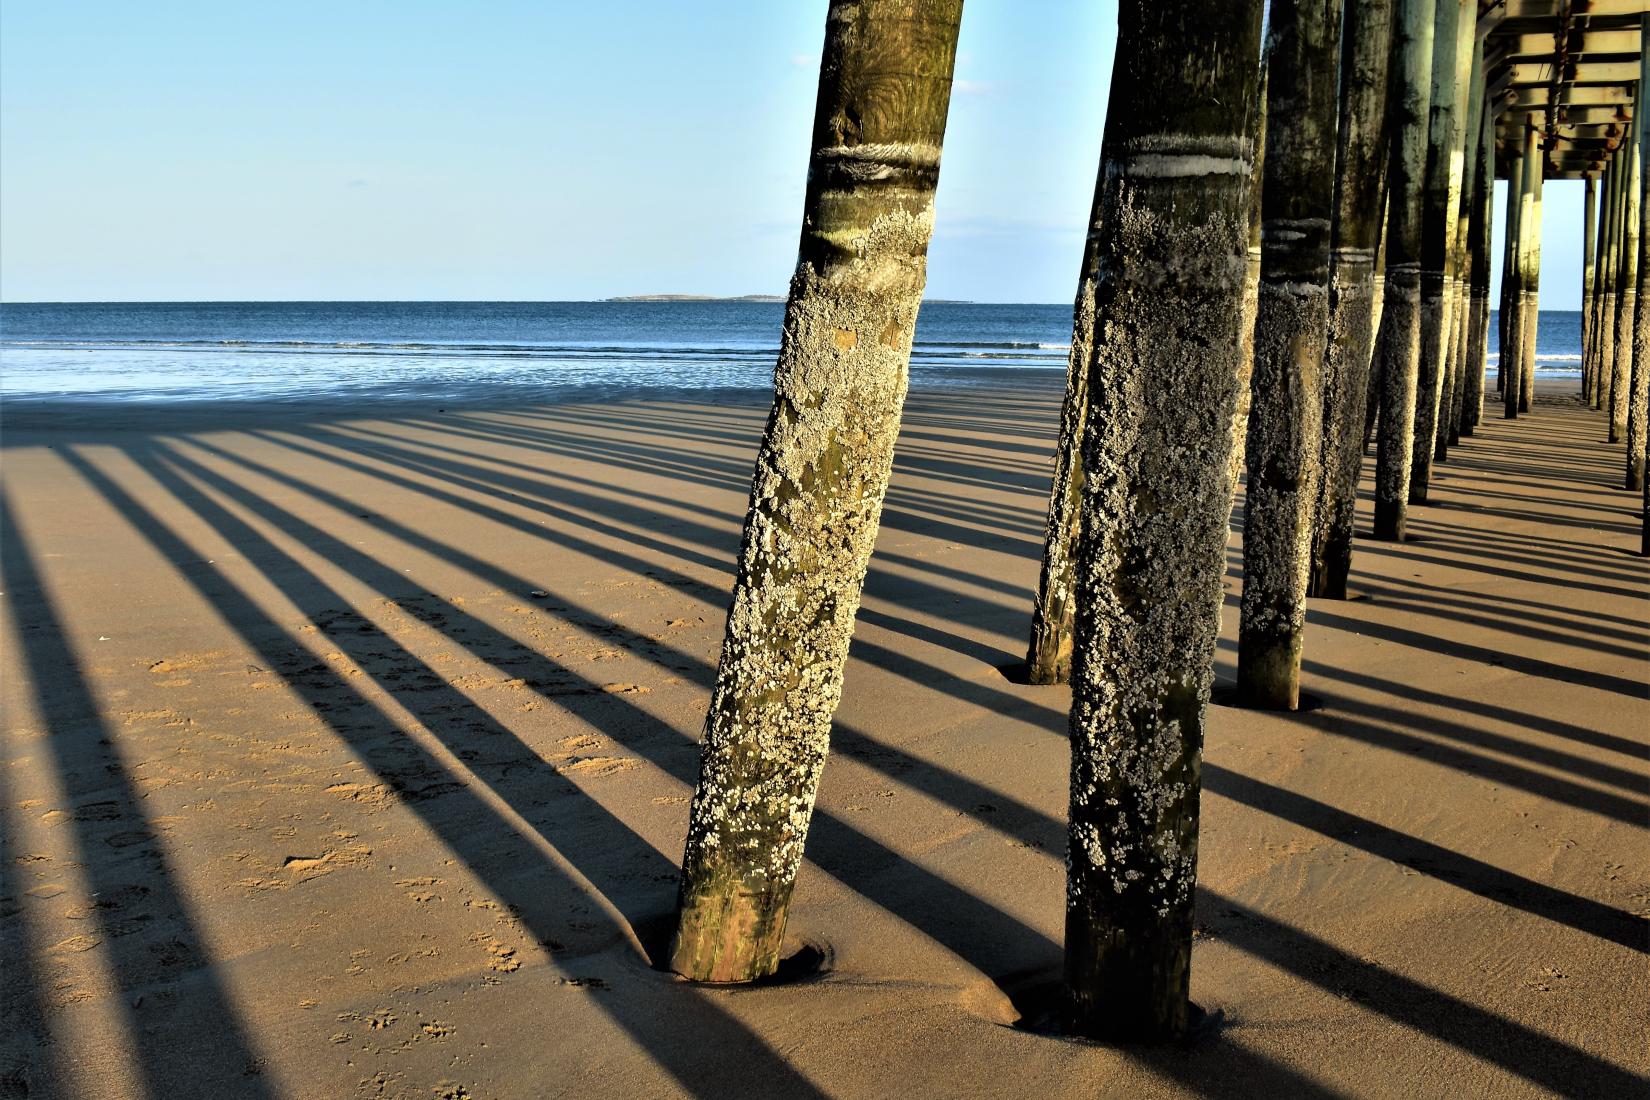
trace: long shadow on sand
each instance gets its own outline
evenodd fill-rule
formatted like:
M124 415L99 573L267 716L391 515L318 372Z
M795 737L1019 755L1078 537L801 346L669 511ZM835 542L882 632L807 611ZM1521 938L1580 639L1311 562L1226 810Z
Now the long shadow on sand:
M560 931L555 912L586 897L513 822L498 816L434 755L410 738L396 736L389 718L265 614L252 598L219 570L187 572L190 583L329 723L379 777L394 788L462 861L546 940ZM339 594L204 492L207 487L247 506L251 497L198 465L171 453L139 455L145 469L179 501L229 539L319 622L332 624L327 638L404 703L432 730L469 729L460 751L480 734L491 764L473 767L474 776L512 803L560 783L530 752L502 742L510 736L461 699L444 694L444 682L360 616L338 614L347 604ZM1010 944L1017 960L1035 954L1056 957L1055 945L1020 922L860 833L826 812L816 816L812 862L991 973L991 945ZM667 998L604 997L597 1002L686 1088L698 1095L822 1095L719 1004L720 994L667 983ZM1174 1050L1137 1055L1151 1069L1200 1091L1217 1093L1237 1080L1250 1087L1314 1098L1333 1095L1307 1079L1233 1044L1221 1044L1194 1061ZM199 561L180 537L80 455L67 458L170 562ZM563 851L611 902L637 904L636 877L613 872L585 851ZM617 819L610 819L596 851L629 865L658 862L658 857ZM568 825L565 805L534 821L545 840L554 845L554 827ZM574 813L604 815L607 811L581 800ZM654 761L682 776L682 761ZM675 878L647 866L644 879ZM503 772L520 771L514 783L506 783ZM393 682L410 674L418 676L412 684Z
M147 1097L188 1096L270 1096L246 1032L210 961L159 834L113 741L82 666L12 509L0 498L0 566L8 593L17 604L21 647L39 710L48 727L39 743L50 757L67 803L76 856L95 901L90 906L91 937L109 964L122 992L114 999L123 1011L127 1044L138 1056L138 1073ZM7 998L14 996L12 984L31 970L7 968ZM81 1052L57 1047L52 1056L73 1061ZM12 850L4 857L7 863L23 854ZM14 994L34 998L34 989Z
M856 830L832 814L820 810L815 816L810 842L811 863L991 974L1023 970L1027 961L1054 948L1050 941L1006 914ZM146 456L145 465L177 498L220 531L289 592L328 609L344 606L334 592L249 527L166 471L171 466L252 510L288 534L300 538L383 593L406 583L394 572L256 495L168 449L164 455ZM1259 1087L1287 1089L1290 1095L1329 1096L1308 1080L1230 1043L1215 1056L1224 1069L1184 1065L1174 1054L1148 1054L1141 1057L1158 1072L1193 1086L1211 1084L1232 1072ZM658 736L675 734L642 712L615 698L612 703L627 710L623 720L596 723L607 729L643 730L616 736L623 743L680 780L690 782L697 756L669 752ZM557 845L617 908L626 912L633 928L649 923L660 912L657 898L638 897L634 879L605 871L586 851L570 852L567 846ZM473 712L464 697L427 699L415 694L414 700L431 709L414 711L431 732L467 727L491 733L488 716L461 721L455 712ZM502 648L521 648L483 623L469 621L461 631L454 622L438 624L445 634L485 659ZM328 634L362 669L393 688L384 669L385 654L366 647L346 648L352 639L359 641L365 623L352 616L336 634ZM639 859L654 860L654 853L612 818L601 843L590 847L630 867ZM566 898L564 883L536 883L532 891L509 892L479 859L466 857L466 864L515 905L519 894L538 897L541 912L548 898ZM507 800L526 791L541 793L546 780L542 763L528 753L526 758L503 762L525 772L540 764L532 785L524 777L508 790L497 780L490 784ZM537 684L544 682L543 657L516 657L511 666ZM558 810L551 821L537 822L553 845L555 826L567 828L566 810ZM437 802L420 802L417 808L445 839L450 833L431 817ZM439 774L434 760L420 759L417 774L425 782ZM392 782L405 782L401 772L368 759L368 763ZM393 660L399 674L414 657L397 647ZM422 693L443 691L438 677L416 684ZM504 862L519 867L535 866L511 852ZM674 881L674 866L668 874L651 873L647 878ZM496 759L498 739L487 742ZM640 1042L646 1038L636 1028L629 1028ZM714 1003L715 994L705 994L706 1006ZM331 669L316 671L336 680ZM463 792L442 792L449 799ZM365 752L371 746L351 742ZM394 745L380 745L381 753Z
M1629 821L1637 821L1645 814L1642 804L1606 794L1500 759L1461 751L1403 733L1405 714L1385 712L1400 728L1336 720L1341 732L1389 748L1428 755L1470 773L1490 775L1512 785ZM475 500L415 483L395 473L363 466L334 451L318 453L294 441L281 441L290 448L466 508L495 521L521 527L561 545L639 573L655 576L699 597L713 613L725 603L726 591L702 584L691 577L661 568L657 561L613 550L561 529L534 528L507 513L481 505ZM855 641L855 653L919 686L945 687L966 701L995 710L1027 706L1015 697L971 681L951 681L944 673L901 652L874 644L863 637ZM690 672L701 685L708 685L712 669L688 654L666 651L660 641L626 632L587 607L578 611L578 620L617 637L627 648L675 672ZM437 555L496 585L518 591L532 586L526 578L508 575L471 554L437 543L402 523L383 517L376 525L404 542ZM1002 613L1004 608L904 577L900 579L903 601L950 603L952 612L975 618ZM211 447L211 453L348 513L351 503L263 464ZM641 548L681 557L685 551L623 527L553 507L555 518L610 535L616 534ZM1561 766L1568 765L1592 777L1603 776L1636 791L1640 784L1597 762L1537 748L1533 753ZM1427 732L1463 730L1488 746L1518 755L1526 752L1526 745L1449 723L1433 723ZM379 457L403 469L418 465L404 450L372 447ZM580 491L569 494L583 512L605 503ZM502 490L485 487L478 475L462 484L474 493L497 496ZM708 539L714 532L678 522L674 530ZM693 554L695 560L725 570L726 557ZM923 629L907 623L900 631L921 638ZM866 608L861 616L875 622L877 613ZM644 529L650 525L645 518L631 522ZM1048 717L1063 724L1064 716L1050 712ZM607 515L620 517L607 501Z
M271 667L316 710L379 778L398 792L461 861L505 901L543 942L555 942L570 908L589 921L600 912L583 906L583 891L543 851L548 826L530 804L516 807L523 817L539 819L540 836L525 835L519 822L503 817L428 748L398 732L392 720L266 614L254 599L220 569L179 571ZM493 788L514 804L529 776L535 794L579 795L578 790L414 656L358 615L347 614L350 602L191 482L184 473L205 473L193 463L154 453L137 456L164 489L242 549L311 616L335 626L328 637L435 731L464 727L489 762L476 766L476 775L493 774ZM746 1070L777 1094L815 1097L823 1095L726 1010L687 987L662 987L694 996L692 1036L682 1036L679 997L653 1005L616 997L595 1000L688 1091L699 1096L720 1096L749 1083ZM199 560L180 536L81 455L65 454L67 459L165 559L176 564ZM603 827L600 852L641 871L650 882L674 879L674 868L603 807L580 797L575 812ZM610 897L628 898L635 893L635 880L616 871L607 861L584 859L579 869ZM610 927L614 939L632 938L629 927ZM700 1045L725 1053L725 1057L701 1058ZM385 594L414 596L402 581ZM514 784L505 778L513 770L521 772ZM245 500L244 488L227 494Z

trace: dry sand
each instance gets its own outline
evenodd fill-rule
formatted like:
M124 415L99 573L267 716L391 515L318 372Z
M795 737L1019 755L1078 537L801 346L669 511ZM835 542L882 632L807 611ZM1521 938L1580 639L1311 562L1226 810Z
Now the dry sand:
M1305 682L1326 706L1295 716L1211 709L1193 994L1226 1024L1196 1044L1135 1051L1074 1043L1014 1029L1015 1000L1059 972L1067 690L1016 685L999 672L1023 652L1058 393L1042 381L1018 389L914 396L792 919L793 939L826 955L822 977L743 991L691 987L647 966L666 927L752 456L766 408L737 403L640 402L394 417L169 422L153 413L32 430L12 416L5 444L5 755L0 1097L470 1097L1431 1096L1645 1095L1647 978L1646 581L1633 496L1618 489L1622 454L1568 392L1549 389L1532 418L1487 424L1439 470L1408 545L1358 544L1354 603L1313 602ZM1235 537L1220 677L1232 678L1240 554Z

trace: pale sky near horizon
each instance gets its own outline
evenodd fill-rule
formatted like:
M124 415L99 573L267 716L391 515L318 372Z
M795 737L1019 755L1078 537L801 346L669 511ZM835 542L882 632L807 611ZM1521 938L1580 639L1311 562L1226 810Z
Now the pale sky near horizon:
M270 5L13 1L0 6L0 301L146 300L585 299L636 293L783 294L794 262L826 0L627 0L456 5L416 1ZM928 271L930 296L990 301L1068 302L1072 296L1097 161L1115 38L1115 0L967 0ZM1575 309L1579 302L1581 184L1548 183L1544 213L1543 305Z

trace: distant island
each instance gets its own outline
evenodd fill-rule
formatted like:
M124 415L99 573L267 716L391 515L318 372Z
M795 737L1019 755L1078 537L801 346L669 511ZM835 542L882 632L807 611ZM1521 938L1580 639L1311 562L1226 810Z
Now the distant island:
M640 295L609 297L603 301L622 303L645 302L692 302L721 301L782 303L787 300L783 295L755 294L727 297L721 296L686 294L645 294Z
M616 303L665 302L745 302L784 303L787 299L784 295L754 294L735 296L721 296L686 294L644 294L639 295L608 297L602 301ZM967 300L927 298L924 304L975 304Z

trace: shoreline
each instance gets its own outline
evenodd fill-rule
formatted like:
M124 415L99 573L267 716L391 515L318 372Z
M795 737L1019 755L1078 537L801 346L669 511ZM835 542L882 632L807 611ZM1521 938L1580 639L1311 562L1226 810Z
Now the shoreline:
M771 387L730 385L717 387L649 386L604 383L531 385L479 383L463 394L392 396L381 394L312 394L251 400L218 398L138 399L91 396L0 395L0 426L8 436L32 441L34 436L74 430L87 433L267 427L367 418L398 418L492 412L531 407L557 408L613 404L712 401L719 404L767 406L773 397ZM998 390L1060 393L1067 369L1063 363L1046 367L967 367L912 371L911 394L941 396ZM1579 393L1580 371L1537 370L1544 392L1555 394ZM1486 394L1495 395L1493 363L1486 373Z

